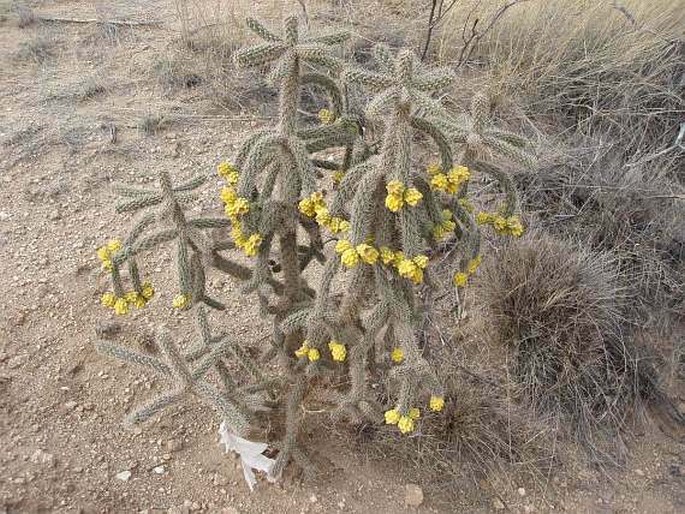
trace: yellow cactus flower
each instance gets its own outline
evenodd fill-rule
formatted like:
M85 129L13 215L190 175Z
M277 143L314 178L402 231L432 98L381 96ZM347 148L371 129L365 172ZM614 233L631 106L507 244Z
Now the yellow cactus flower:
M341 261L343 265L349 268L355 267L359 262L359 255L356 250L348 240L342 239L336 243L335 252L341 255Z
M476 219L477 224L482 225L488 224L492 222L495 216L490 213L483 211L482 211L478 213L477 212Z
M114 308L117 299L116 295L112 292L105 292L101 297L101 304L106 307L110 308Z
M420 409L415 407L413 408L412 408L408 411L408 415L412 420L416 420L420 418L421 414Z
M384 414L385 423L391 425L397 425L400 420L401 416L398 410L396 409L391 409L387 411Z
M506 234L508 227L507 219L500 215L496 215L491 223L496 231L500 234Z
M413 261L419 268L424 269L427 267L429 260L427 256L423 255L419 255L415 257L414 256Z
M258 233L252 233L242 246L242 248L246 256L252 257L258 254L259 250L262 240L262 236Z
M355 249L360 258L364 263L372 265L376 263L379 257L379 253L377 249L370 245L365 243L357 245Z
M329 349L331 353L332 359L337 362L341 362L345 361L347 352L345 345L334 340L331 340L328 344Z
M421 284L423 281L423 269L425 269L428 263L428 258L422 254L412 259L404 258L397 267L398 272L401 276L410 280L415 284Z
M443 396L433 395L430 397L429 406L430 410L435 412L439 412L443 410L445 405L445 401Z
M128 291L124 297L128 304L133 306L137 308L143 308L147 303L145 299L142 295L135 291Z
M230 233L231 237L238 248L242 248L247 240L244 235L242 231L242 225L238 222L232 225Z
M114 240L110 240L107 244L107 247L108 251L112 254L117 252L118 251L122 248L122 244L120 240L116 239L112 239Z
M390 180L386 186L386 190L388 194L395 195L403 195L405 188L401 181L395 180Z
M393 362L397 364L401 364L404 360L404 354L403 350L399 347L395 347L391 352L390 357Z
M348 250L354 247L353 246L348 240L344 239L340 239L336 244L335 248L335 252L339 254L341 254L347 250Z
M402 416L399 420L397 424L399 429L402 434L407 434L413 432L415 429L415 422L411 417L407 416Z
M186 309L191 303L191 295L188 293L183 293L175 296L172 301L172 306L177 309Z
M450 182L458 187L459 186L470 179L471 175L470 170L465 166L455 166L447 175Z
M518 216L510 216L507 220L507 230L509 234L515 237L520 237L524 232L524 228L522 222Z
M309 361L314 362L319 360L320 358L320 352L318 349L314 348L310 348L307 353L307 358L308 356Z
M483 256L479 255L472 259L471 259L467 265L467 272L470 274L474 274L482 263L482 257Z
M231 187L222 187L220 194L220 198L225 204L229 205L233 203L237 198L237 194L235 190Z
M417 205L421 200L424 196L415 188L407 188L404 194L404 202L413 207Z
M335 115L331 110L327 109L324 108L319 111L318 116L319 120L325 125L332 124L335 120Z
M401 251L396 251L394 255L393 260L393 264L395 267L399 267L399 266L405 259L404 253Z
M341 254L341 262L345 267L352 268L358 265L359 261L359 255L354 248L352 248L345 251Z
M144 299L148 301L153 297L155 292L154 288L150 282L148 281L147 281L142 284L141 291L141 293Z
M431 179L430 183L433 188L438 190L447 191L449 187L449 182L447 176L443 173L438 173L433 175Z
M222 161L217 167L217 172L219 176L226 180L227 183L232 186L237 184L239 176L238 169L231 163L227 161Z
M398 212L402 207L404 203L403 196L390 193L386 196L385 203L386 208L392 212Z
M307 356L310 349L309 344L307 340L304 340L300 348L295 351L295 353L296 357L301 358Z
M226 203L225 210L226 214L231 217L235 216L235 217L244 215L248 213L250 209L249 201L246 198L238 197L231 203Z
M325 225L328 230L334 234L350 231L350 225L349 221L339 217L331 217Z
M298 205L299 210L306 216L311 218L317 214L317 209L326 208L324 197L322 192L314 192L308 197L301 200Z
M380 256L381 260L384 265L389 265L394 262L395 256L395 252L388 247L382 246L380 249Z
M341 183L345 176L345 172L341 170L338 170L334 172L332 176L332 180L335 185L339 185Z
M125 298L117 298L117 299L113 307L114 311L117 315L124 315L128 314L129 310L128 304Z
M114 239L109 241L106 245L100 247L95 251L98 257L102 263L102 268L110 272L113 268L112 256L117 252L123 247L121 241L117 239Z
M455 286L459 287L463 287L467 285L468 279L468 274L463 272L457 272L454 276L453 281Z
M331 224L332 220L332 216L331 216L327 207L322 206L316 208L315 221L320 225L326 227Z
M431 182L431 186L435 189L443 191L449 194L455 194L461 185L470 179L470 172L468 168L464 166L455 166L453 169L446 173L442 172L432 174Z
M442 173L442 169L440 163L431 163L431 164L427 166L426 170L429 175L433 176L439 173Z

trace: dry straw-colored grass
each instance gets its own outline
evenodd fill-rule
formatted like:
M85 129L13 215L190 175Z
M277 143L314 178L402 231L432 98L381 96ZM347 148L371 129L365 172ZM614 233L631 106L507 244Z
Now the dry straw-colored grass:
M683 34L685 23L685 10L679 0L588 1L580 0L529 0L512 8L501 17L475 50L469 68L482 70L489 90L517 100L528 113L565 120L565 126L620 145L628 158L635 160L646 159L662 150L673 146L685 113L683 74L685 70ZM454 8L442 27L435 45L436 57L449 62L463 43L461 27L478 17L487 20L501 2L474 0L460 3L461 8Z

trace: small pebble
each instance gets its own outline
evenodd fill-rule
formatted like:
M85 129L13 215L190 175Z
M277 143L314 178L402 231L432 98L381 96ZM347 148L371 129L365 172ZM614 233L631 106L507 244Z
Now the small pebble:
M116 478L119 480L126 482L130 479L132 475L131 471L127 470L120 472L116 474Z

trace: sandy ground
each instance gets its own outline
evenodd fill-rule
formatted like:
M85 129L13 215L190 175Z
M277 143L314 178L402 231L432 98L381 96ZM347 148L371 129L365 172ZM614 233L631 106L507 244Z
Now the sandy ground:
M213 109L202 86L168 91L153 73L154 66L179 39L174 29L171 2L155 1L127 13L124 3L112 3L119 18L160 19L161 27L123 28L113 37L94 24L52 23L19 28L14 20L0 23L0 316L0 512L337 512L488 512L494 510L521 512L685 512L685 448L652 430L631 441L634 458L610 477L581 466L560 470L545 483L521 491L514 476L500 489L468 476L443 498L426 497L419 509L406 505L407 488L421 479L411 467L365 459L363 447L344 426L333 433L312 414L309 437L313 453L328 464L322 478L310 484L289 475L281 485L262 484L250 495L235 458L219 449L215 416L193 400L140 427L128 427L122 422L126 414L164 385L152 374L101 356L93 350L97 327L108 336L136 345L161 325L188 339L186 315L170 312L171 257L146 263L160 294L149 308L118 321L99 306L98 297L108 287L93 250L112 236L123 235L131 219L113 214L112 182L153 183L159 170L169 170L178 181L199 172L209 174L219 158L230 155L238 138L260 121ZM228 302L228 315L222 321L236 337L258 342L268 333L254 308L241 302L234 283L213 277L211 287ZM92 19L91 2L41 2L38 13ZM162 131L146 136L137 128L142 119L160 115L169 121ZM211 190L218 182L213 178L195 208L199 212L215 212L219 203Z

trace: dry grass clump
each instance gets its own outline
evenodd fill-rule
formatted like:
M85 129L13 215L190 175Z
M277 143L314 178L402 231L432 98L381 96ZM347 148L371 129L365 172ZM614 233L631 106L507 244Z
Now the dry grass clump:
M572 245L540 233L532 233L521 241L513 242L500 250L498 258L488 260L479 292L489 310L496 334L502 344L513 351L513 375L522 387L522 397L536 412L557 415L564 426L568 426L573 436L591 450L596 458L611 457L613 452L604 444L618 435L644 399L664 401L649 363L638 354L627 333L624 305L626 291L621 286L614 259L607 254L576 248Z
M681 225L685 215L685 186L677 182L671 170L676 166L627 165L611 150L594 149L585 155L566 158L561 165L541 167L537 172L519 176L519 182L525 191L526 209L537 212L548 231L570 236L591 248L612 253L632 298L630 303L631 317L641 320L643 324L657 313L678 318L685 312L685 302L681 291L685 288L685 228ZM576 155L583 150L571 150Z

